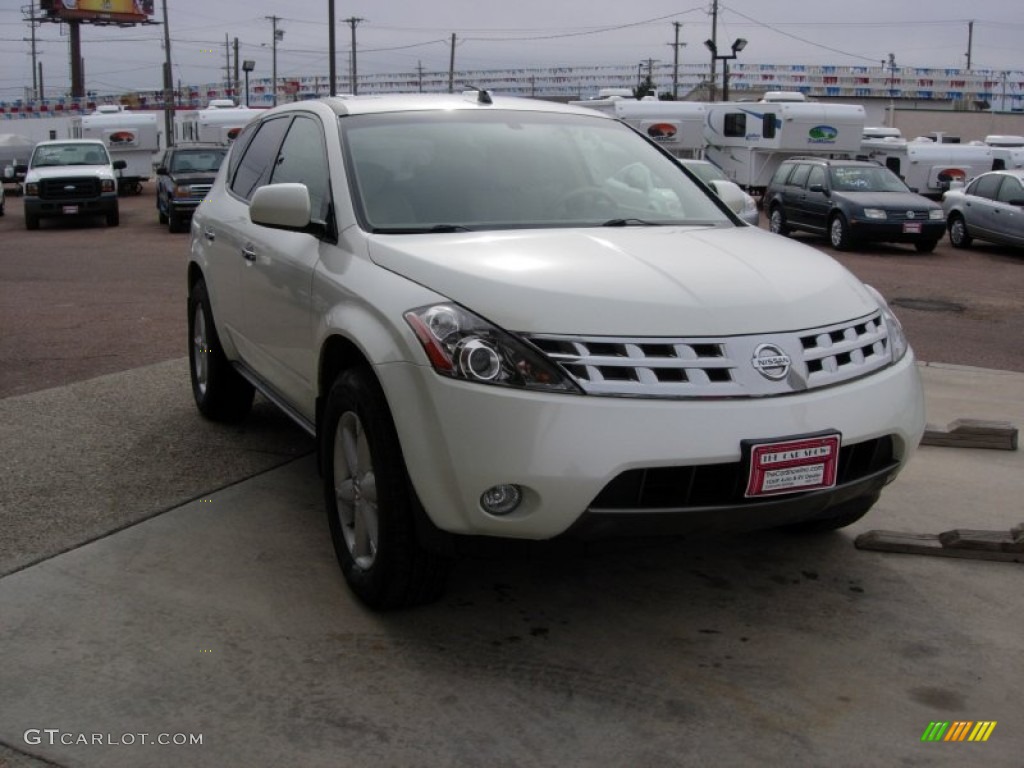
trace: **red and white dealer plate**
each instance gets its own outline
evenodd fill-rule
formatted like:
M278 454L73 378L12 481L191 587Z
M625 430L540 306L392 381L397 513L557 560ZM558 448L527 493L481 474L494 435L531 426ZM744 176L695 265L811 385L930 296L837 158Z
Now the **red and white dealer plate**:
M745 442L744 448L749 454L748 463L749 471L745 497L759 497L813 490L832 488L836 483L841 437L837 432L770 442Z

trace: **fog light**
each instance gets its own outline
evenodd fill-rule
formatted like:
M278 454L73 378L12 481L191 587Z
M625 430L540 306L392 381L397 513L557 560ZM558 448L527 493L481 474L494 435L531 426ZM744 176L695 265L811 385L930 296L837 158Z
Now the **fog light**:
M493 515L506 515L514 511L520 504L522 500L522 493L519 486L512 484L501 484L493 487L484 492L480 498L480 503L484 510Z

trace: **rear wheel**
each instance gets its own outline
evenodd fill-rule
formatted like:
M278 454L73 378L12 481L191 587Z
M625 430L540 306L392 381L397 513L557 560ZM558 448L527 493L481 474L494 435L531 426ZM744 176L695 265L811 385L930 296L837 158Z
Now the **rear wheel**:
M338 562L351 590L368 606L375 609L396 608L431 602L443 594L451 559L428 550L418 542L415 516L425 514L409 479L390 411L380 385L367 368L348 370L337 379L329 393L320 432L325 501L331 535Z
M949 238L951 243L955 248L964 249L969 247L973 239L969 233L964 218L959 214L953 214L948 221Z
M847 250L852 246L852 241L846 219L842 214L835 214L829 222L829 234L831 245L838 250Z
M786 223L785 216L780 205L776 205L771 208L769 219L769 227L771 232L782 235L789 235L790 229Z
M213 320L207 289L203 281L199 280L191 289L188 299L188 317L190 374L195 402L201 413L212 420L231 423L239 421L247 415L251 409L254 397L254 387L231 366L224 353Z

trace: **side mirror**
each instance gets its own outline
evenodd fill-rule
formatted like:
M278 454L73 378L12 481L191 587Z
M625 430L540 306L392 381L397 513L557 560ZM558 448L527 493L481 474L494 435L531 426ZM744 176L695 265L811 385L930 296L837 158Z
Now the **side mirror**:
M307 186L300 183L282 183L262 186L254 193L250 202L249 215L252 223L273 228L297 231L306 231L311 225L311 206Z
M160 165L156 170L156 174L159 175L168 175L168 170L166 166Z
M19 175L23 176L27 173L28 169L27 165L20 164L14 166L15 175Z
M1024 199L1012 199L1008 201L1009 205L1017 207L1024 207Z
M112 166L114 170L122 170L126 168L127 164L125 160L120 159L113 162Z
M737 213L743 210L746 200L746 196L742 189L732 181L715 179L708 182L710 187L715 191L718 196L732 211Z

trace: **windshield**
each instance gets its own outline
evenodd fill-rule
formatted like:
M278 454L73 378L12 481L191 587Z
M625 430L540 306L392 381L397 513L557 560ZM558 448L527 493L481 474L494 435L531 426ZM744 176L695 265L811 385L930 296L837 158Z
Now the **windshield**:
M694 162L690 163L683 163L684 166L700 179L705 182L717 180L728 180L728 177L716 166L708 162Z
M832 190L837 191L866 192L908 192L909 189L898 176L888 169L883 167L851 166L832 166L830 170Z
M197 173L201 172L216 173L226 153L225 149L212 149L210 150L189 150L175 152L172 161L171 173Z
M600 117L521 111L456 111L361 115L340 118L352 193L362 227L375 232L418 232L521 228L684 224L706 226L735 226L726 213L669 158L621 123Z
M109 159L105 148L100 144L72 144L53 144L42 146L37 146L33 154L31 165L33 167L88 165L109 165Z

